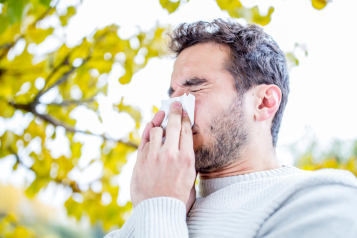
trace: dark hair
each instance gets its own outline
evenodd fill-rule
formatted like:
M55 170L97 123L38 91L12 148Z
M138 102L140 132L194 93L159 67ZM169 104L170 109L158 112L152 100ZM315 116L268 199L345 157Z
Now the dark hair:
M215 43L229 46L230 50L229 60L226 64L226 69L233 75L237 92L242 95L253 86L264 84L274 84L278 86L282 93L282 97L280 106L274 117L271 129L273 146L276 146L280 125L282 120L283 112L287 102L289 91L289 77L284 53L280 49L275 41L258 26L254 24L250 24L246 26L240 24L229 20L225 21L221 19L217 19L212 22L207 22L201 21L193 23L184 23L180 25L169 34L171 38L169 47L177 56L185 49L196 44L205 43Z

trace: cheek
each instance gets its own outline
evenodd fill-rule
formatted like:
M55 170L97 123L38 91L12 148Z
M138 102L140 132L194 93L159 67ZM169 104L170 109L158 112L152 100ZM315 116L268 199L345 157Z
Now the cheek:
M209 127L213 116L214 116L221 110L221 106L219 103L217 106L217 100L216 102L212 102L209 100L199 100L201 99L195 101L195 122L199 127L201 133L205 131L207 127L208 125Z
M206 122L208 118L211 114L210 112L209 114L209 109L208 104L203 101L199 100L196 100L195 107L195 124L199 126L200 132L206 124Z
M209 137L209 130L211 119L212 116L215 115L215 111L216 109L212 107L207 103L197 100L195 106L195 123L199 128L199 133L194 135L194 147L196 148L204 144L206 144Z

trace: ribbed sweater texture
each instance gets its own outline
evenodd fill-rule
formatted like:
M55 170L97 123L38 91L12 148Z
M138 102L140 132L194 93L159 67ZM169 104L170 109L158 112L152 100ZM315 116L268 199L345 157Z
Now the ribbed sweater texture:
M186 218L186 205L178 199L167 197L158 197L145 200L138 204L131 215L121 229L109 233L105 238L173 238L202 237L209 238L213 237L224 238L240 237L245 238L261 237L268 238L300 238L315 237L332 238L336 237L357 238L357 179L350 171L331 169L323 169L312 172L299 169L289 165L284 164L282 168L229 177L201 180L199 184L199 194L190 212Z

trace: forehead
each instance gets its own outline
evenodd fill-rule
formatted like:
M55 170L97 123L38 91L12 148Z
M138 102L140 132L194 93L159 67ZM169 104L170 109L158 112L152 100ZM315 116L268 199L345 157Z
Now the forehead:
M171 84L174 88L175 83L180 85L180 82L188 79L194 77L204 78L208 80L213 76L221 72L226 72L225 67L225 63L228 58L230 50L228 46L224 45L217 44L211 43L205 43L192 46L185 49L181 52L175 62L173 71L171 79Z

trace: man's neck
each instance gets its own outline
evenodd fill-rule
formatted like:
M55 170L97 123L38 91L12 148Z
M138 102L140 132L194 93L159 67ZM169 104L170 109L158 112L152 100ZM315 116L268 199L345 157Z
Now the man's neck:
M274 169L281 168L282 166L277 159L274 150L270 153L263 153L265 154L254 152L256 153L246 153L251 155L249 156L242 156L239 160L228 166L224 168L214 171L206 173L199 172L200 179L204 179L219 178L231 176L241 175L245 174Z

